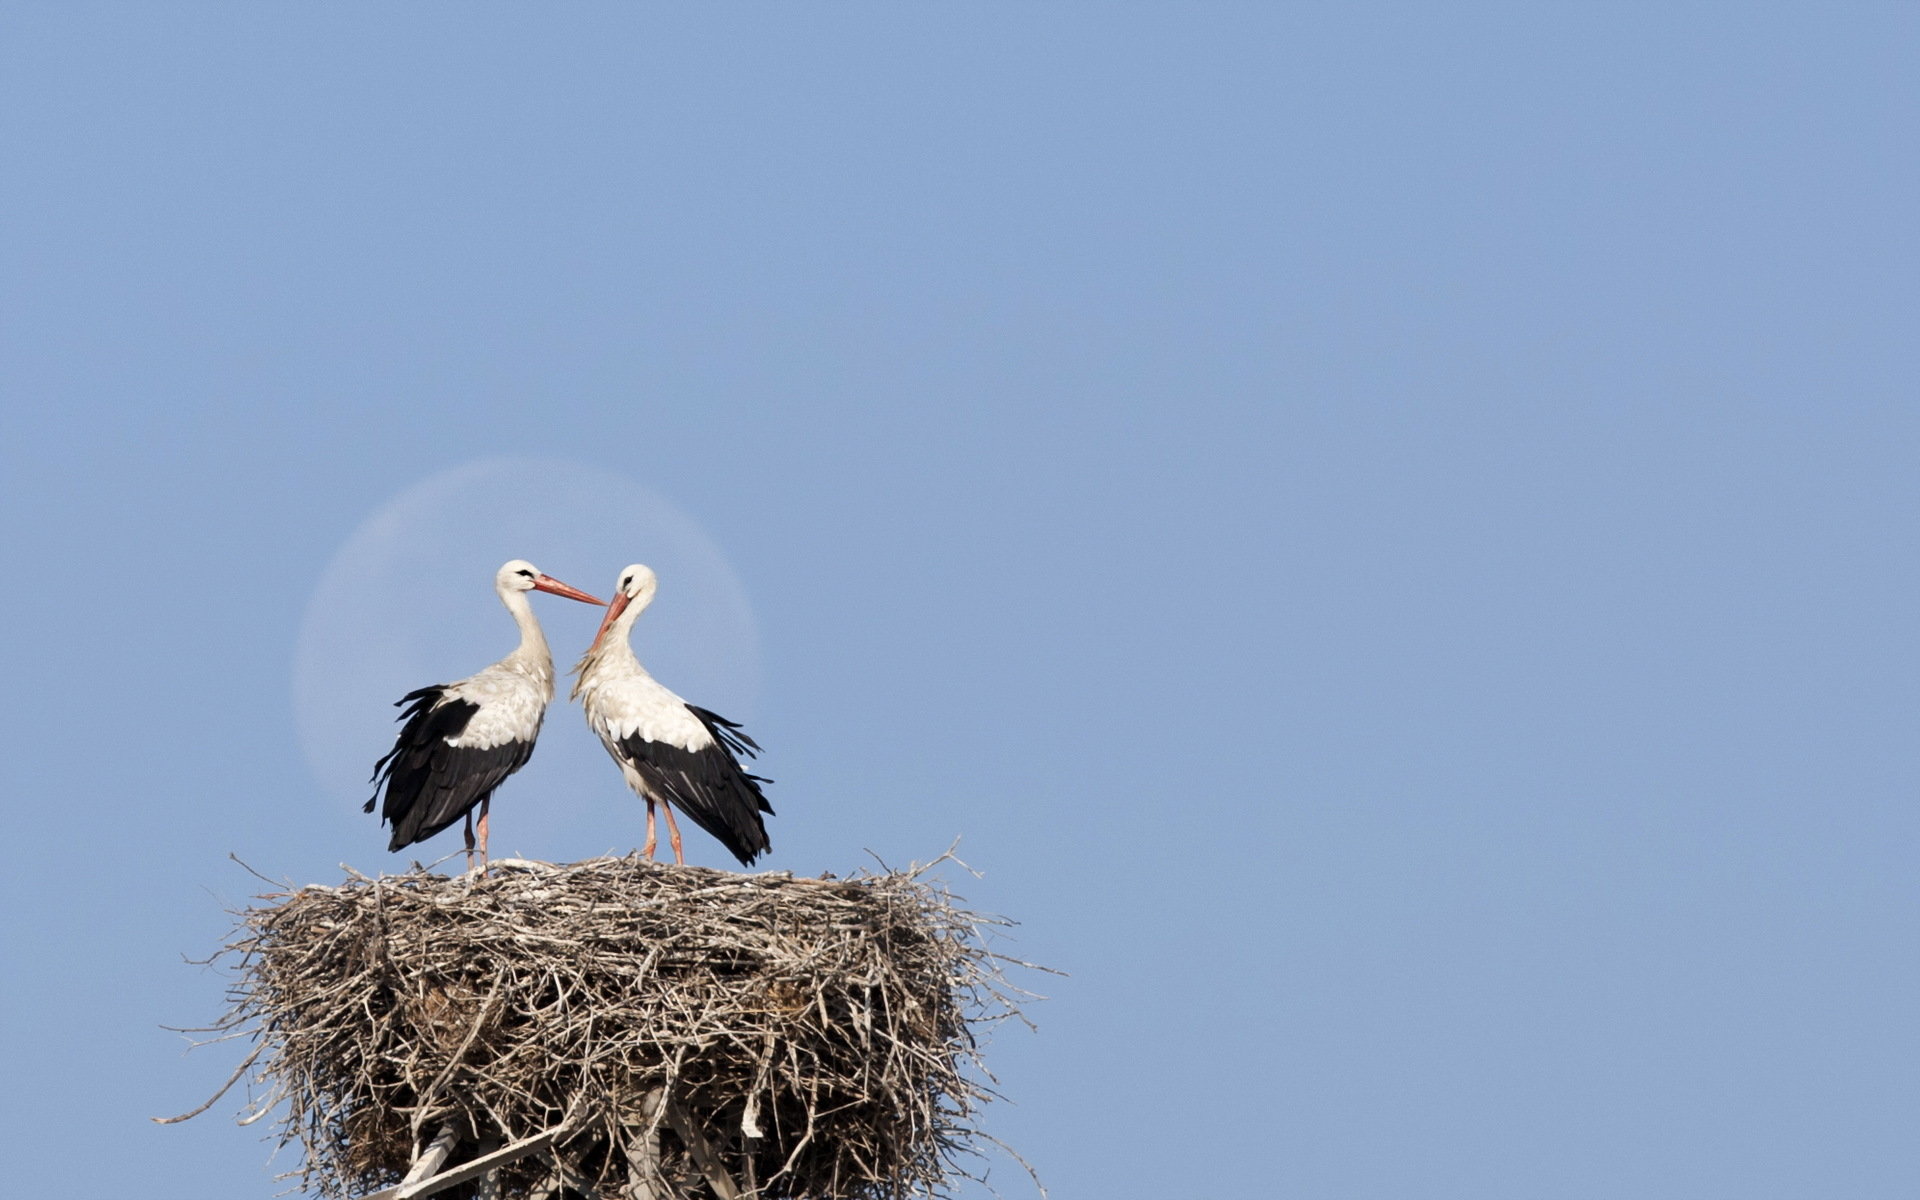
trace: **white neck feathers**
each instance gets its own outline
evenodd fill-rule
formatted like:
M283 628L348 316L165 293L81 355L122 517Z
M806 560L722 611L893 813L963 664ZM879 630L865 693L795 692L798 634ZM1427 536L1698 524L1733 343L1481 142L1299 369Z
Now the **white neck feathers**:
M502 602L512 616L519 629L521 637L518 646L503 662L515 663L528 673L550 682L553 674L551 653L543 632L525 591L503 589L500 593Z
M645 604L629 606L593 647L588 650L573 668L576 679L571 692L571 698L579 699L584 690L591 689L599 677L610 669L621 675L646 674L632 648L630 640L632 629Z

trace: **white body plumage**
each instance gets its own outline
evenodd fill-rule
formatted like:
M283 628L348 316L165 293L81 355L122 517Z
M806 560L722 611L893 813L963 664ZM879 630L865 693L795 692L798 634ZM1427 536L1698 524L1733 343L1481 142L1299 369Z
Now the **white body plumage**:
M531 654L524 643L514 654L461 681L443 687L441 703L464 701L479 707L459 736L447 739L449 746L488 749L514 741L534 742L554 693L552 658L543 640Z

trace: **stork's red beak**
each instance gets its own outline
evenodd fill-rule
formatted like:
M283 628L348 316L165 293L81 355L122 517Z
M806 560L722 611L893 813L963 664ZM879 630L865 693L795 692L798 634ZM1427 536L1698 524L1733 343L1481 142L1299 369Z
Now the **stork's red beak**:
M596 649L607 632L631 602L631 597L623 592L617 594L609 606L607 613L589 649L589 653Z
M543 574L536 577L533 585L535 589L598 606L605 603L595 597L549 576Z

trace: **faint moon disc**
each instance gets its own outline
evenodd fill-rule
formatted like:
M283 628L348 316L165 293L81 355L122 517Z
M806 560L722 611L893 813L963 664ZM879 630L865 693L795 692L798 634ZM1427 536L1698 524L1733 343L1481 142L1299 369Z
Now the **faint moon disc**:
M750 719L758 690L757 636L744 587L717 545L691 518L641 484L613 472L549 458L489 458L446 470L409 487L366 519L331 559L307 607L298 636L293 673L294 709L303 749L325 795L364 828L368 842L385 846L375 820L356 811L371 793L368 776L397 733L395 701L414 688L462 678L508 653L518 633L493 591L494 573L513 557L607 600L620 569L632 562L647 563L660 575L659 595L636 627L632 642L649 670L688 699L740 721ZM640 809L567 695L567 672L590 641L605 610L537 592L532 599L556 658L556 695L532 761L502 787L494 805L495 852L558 859L635 843ZM457 833L444 847L420 847L423 857L458 847Z

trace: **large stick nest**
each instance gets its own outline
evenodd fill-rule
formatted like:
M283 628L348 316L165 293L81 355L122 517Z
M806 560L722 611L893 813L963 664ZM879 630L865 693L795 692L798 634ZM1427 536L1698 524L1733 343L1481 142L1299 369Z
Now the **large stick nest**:
M977 1054L976 1027L1017 1013L982 927L1003 922L967 912L923 873L890 872L836 881L663 866L626 856L562 865L496 861L489 876L415 873L302 888L245 911L227 951L239 965L221 1030L257 1038L255 1087L270 1087L258 1111L279 1113L281 1140L304 1150L298 1185L328 1197L356 1196L400 1181L422 1144L451 1127L468 1154L564 1126L550 1153L503 1166L492 1183L504 1196L543 1195L563 1176L581 1194L624 1194L641 1145L656 1187L681 1196L710 1195L697 1158L717 1154L732 1180L754 1197L888 1198L944 1195L982 1139L973 1121L990 1083ZM687 1137L664 1119L663 1097L698 1131ZM444 1195L473 1195L471 1183Z

